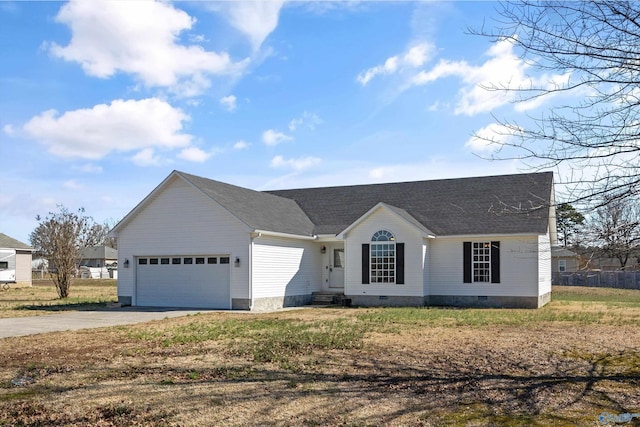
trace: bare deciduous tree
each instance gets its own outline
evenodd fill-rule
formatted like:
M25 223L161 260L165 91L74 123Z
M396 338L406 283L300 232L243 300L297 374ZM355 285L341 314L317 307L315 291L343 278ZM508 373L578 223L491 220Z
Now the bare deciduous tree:
M502 146L492 159L521 159L534 168L546 169L565 166L569 171L563 182L568 191L564 199L574 204L596 207L602 203L636 196L640 190L640 3L624 1L525 1L501 2L498 11L500 17L494 30L472 29L472 33L498 40L509 40L520 57L538 74L525 85L511 88L508 84L486 88L497 91L506 91L516 96L516 102L534 102L548 100L552 106L537 116L531 116L523 123L497 118L503 130L495 137L476 136Z
M109 236L109 232L117 225L118 221L112 218L105 221L102 226L104 233L104 237L101 241L101 244L112 248L117 250L117 238Z
M591 227L594 234L596 244L600 249L603 255L608 257L617 259L620 264L620 268L624 270L633 252L640 244L640 203L639 201L628 198L623 200L616 199L602 203L603 206L597 209L591 220Z
M77 212L71 212L63 206L59 206L59 213L50 212L46 218L36 217L39 222L38 226L30 235L30 241L33 247L54 266L53 280L60 298L65 298L69 296L72 277L77 268L81 249L98 244L104 237L104 231L102 226L95 223L91 217L84 215L84 209L80 208Z

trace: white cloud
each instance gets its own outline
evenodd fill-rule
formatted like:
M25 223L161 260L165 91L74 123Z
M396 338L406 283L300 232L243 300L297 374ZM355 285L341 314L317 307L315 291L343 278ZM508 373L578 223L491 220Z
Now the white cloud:
M513 43L507 40L502 40L494 44L486 53L490 58L479 66L473 66L464 61L441 60L430 70L423 70L419 72L409 81L408 86L429 84L443 78L454 77L461 79L463 84L458 93L458 100L454 109L455 114L473 115L484 112L488 112L516 100L517 93L500 89L508 88L516 89L534 86L543 86L552 87L568 80L571 75L546 75L533 78L527 75L528 65L513 52ZM516 110L520 111L537 107L545 100L537 99L527 103L516 104Z
M277 131L273 129L269 129L264 131L262 135L262 139L265 144L269 146L274 146L284 142L292 141L293 137L287 135L281 132Z
M429 71L421 71L413 77L411 83L418 85L423 85L445 77L454 76L465 77L473 69L464 61L457 61L441 60Z
M250 144L242 140L240 140L233 145L233 148L237 150L247 149L248 148Z
M433 46L426 43L422 43L417 45L410 48L403 58L403 63L404 63L413 67L419 67L429 60L432 54Z
M233 95L230 95L223 97L220 99L220 103L227 111L232 112L236 109L237 105L236 104L237 97Z
M198 163L203 163L208 159L214 154L211 152L206 152L196 147L187 147L180 151L177 157L185 160Z
M474 152L494 152L498 150L510 141L515 135L514 131L506 126L496 123L492 123L477 131L465 144L465 146Z
M226 52L219 53L207 51L198 45L180 45L177 40L181 33L192 29L196 20L167 2L153 1L112 1L96 0L92 1L72 0L63 5L56 17L56 21L69 26L73 35L67 47L50 42L49 51L55 56L68 61L79 62L86 74L107 79L119 71L132 74L148 87L167 87L184 96L192 96L200 93L210 85L208 75L239 73L247 64L247 60L234 64Z
M440 110L441 106L440 101L435 101L426 107L426 111L431 112L436 112Z
M73 169L77 170L84 173L99 174L103 172L103 168L101 166L90 163L89 163L79 166L74 166Z
M108 104L99 104L90 109L82 109L66 112L60 116L55 110L46 111L32 118L23 127L28 135L46 145L50 153L60 157L73 158L99 159L114 151L121 152L134 151L152 147L179 148L188 146L192 139L191 135L183 133L183 122L190 118L180 110L157 98L151 98L140 100L115 100Z
M68 180L63 183L63 187L66 189L75 191L84 189L85 187L81 184L74 180Z
M390 57L382 64L368 69L360 73L357 77L357 81L363 86L367 85L374 77L381 75L389 75L408 70L418 68L431 59L434 50L433 45L425 42L412 46L403 54Z
M271 160L271 167L278 168L288 168L292 169L296 171L301 171L309 168L318 164L322 161L320 158L311 156L296 158L286 159L282 156L278 155Z
M11 124L7 124L3 126L2 130L6 135L11 136L15 134L15 130Z
M160 158L156 156L153 148L146 148L134 155L131 159L133 163L139 166L154 166L160 164Z
M317 126L323 123L322 119L315 113L311 113L304 111L301 117L291 120L288 126L289 130L292 132L298 129L303 126L311 130L315 130Z
M238 30L247 36L251 43L253 50L256 51L260 48L266 38L274 31L278 24L280 10L283 6L285 0L256 0L252 1L232 1L209 4L210 8L225 15L231 25Z

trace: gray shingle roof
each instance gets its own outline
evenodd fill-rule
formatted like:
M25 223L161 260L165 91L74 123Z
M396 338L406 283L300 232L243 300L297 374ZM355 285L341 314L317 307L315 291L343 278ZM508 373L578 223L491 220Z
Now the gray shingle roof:
M261 192L180 172L176 172L181 176L217 202L252 229L309 236L313 235L314 225L297 204L292 200L276 196L265 192Z
M550 199L553 186L553 174L549 172L396 183L270 191L266 193L288 199L295 200L313 223L315 234L337 234L345 229L379 202L383 202L403 210L437 235L514 234L544 234L548 228Z
M551 253L552 257L578 257L577 253L563 247L553 246L551 249Z
M0 232L0 248L13 249L18 249L31 250L34 249L30 246Z
M113 248L104 245L100 246L88 247L81 250L80 255L80 259L117 259L117 250Z

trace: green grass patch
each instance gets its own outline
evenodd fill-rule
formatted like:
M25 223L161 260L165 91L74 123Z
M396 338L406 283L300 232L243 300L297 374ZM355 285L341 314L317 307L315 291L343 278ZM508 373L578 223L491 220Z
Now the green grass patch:
M496 409L484 402L469 402L460 404L456 410L440 410L432 412L425 412L421 417L422 420L434 422L439 426L458 426L479 425L502 426L541 426L560 426L589 425L598 419L596 416L590 416L583 414L567 416L557 414L541 413L521 413L517 412L509 413L504 413L496 412Z
M239 353L252 356L253 360L259 362L273 362L286 363L291 356L307 355L319 350L325 351L330 350L346 350L360 347L365 333L370 329L367 325L352 319L340 319L336 320L312 322L282 321L268 322L265 327L250 334L247 340L235 343L234 348Z
M582 360L587 362L593 367L593 371L598 373L598 375L619 375L626 376L640 380L640 355L636 352L629 350L613 353L593 353L576 349L563 353L564 357Z
M556 286L553 289L552 297L554 301L575 302L600 303L605 303L612 305L636 307L640 307L640 290L604 288L572 287Z
M5 393L0 393L0 401L23 400L27 398L31 398L40 394L42 390L34 388L29 388L27 389L22 389L9 392Z
M402 307L370 310L357 316L361 321L377 325L384 331L393 331L393 325L410 325L448 327L454 327L469 326L476 327L500 325L505 326L519 326L545 322L567 322L584 324L599 323L604 319L606 313L600 312L574 311L558 311L548 307L536 310L526 309L465 309L430 307Z
M221 343L230 354L243 356L255 362L265 362L278 363L281 367L295 371L301 363L312 363L313 359L299 357L332 350L347 350L362 347L366 333L374 332L387 333L400 333L413 327L486 327L490 326L529 327L551 323L562 323L578 325L624 325L637 323L640 312L632 308L628 310L610 310L602 305L603 300L610 304L633 304L640 299L640 291L622 292L609 290L601 291L565 289L555 290L558 298L540 309L506 309L419 307L359 308L345 313L344 317L321 320L305 320L264 316L248 316L244 318L217 318L212 320L206 315L193 316L190 321L179 325L156 328L135 328L126 332L129 337L140 340L153 341L166 348L184 345L184 349L191 352L206 351L206 346L196 345L210 341ZM594 297L589 299L591 293Z
M640 291L619 289L597 288L553 287L553 301L539 309L514 309L423 307L407 307L372 309L364 309L364 313L357 315L358 319L366 323L377 325L380 331L392 332L401 326L408 325L443 327L523 326L548 322L563 322L583 325L592 324L612 324L617 325L634 324L638 322L638 312L612 311L607 309L640 307Z
M308 322L289 319L230 319L219 321L195 320L187 324L163 330L136 330L128 333L129 337L136 339L158 341L164 348L182 344L194 344L210 341L224 341L232 353L249 357L256 362L274 362L290 368L291 357L310 354L314 351L339 350L357 348L361 346L364 335L370 328L370 326L351 317L344 319Z

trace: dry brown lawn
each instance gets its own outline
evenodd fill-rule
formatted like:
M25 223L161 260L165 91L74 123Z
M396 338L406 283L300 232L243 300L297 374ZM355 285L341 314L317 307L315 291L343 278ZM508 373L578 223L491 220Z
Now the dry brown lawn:
M573 288L555 288L555 301L540 310L378 309L311 308L267 314L211 313L130 326L50 334L0 340L0 425L57 426L167 425L172 426L230 425L325 425L348 426L405 425L599 425L599 415L604 412L616 415L640 413L640 291ZM12 380L29 377L34 383L24 386L12 386ZM628 425L640 425L640 418L634 418Z
M61 300L58 296L52 280L45 279L43 280L33 280L33 287L12 288L0 290L0 318L17 317L51 314L61 310L68 310L87 309L97 305L104 305L108 302L117 302L116 280L108 279L76 279L72 282L70 297Z

